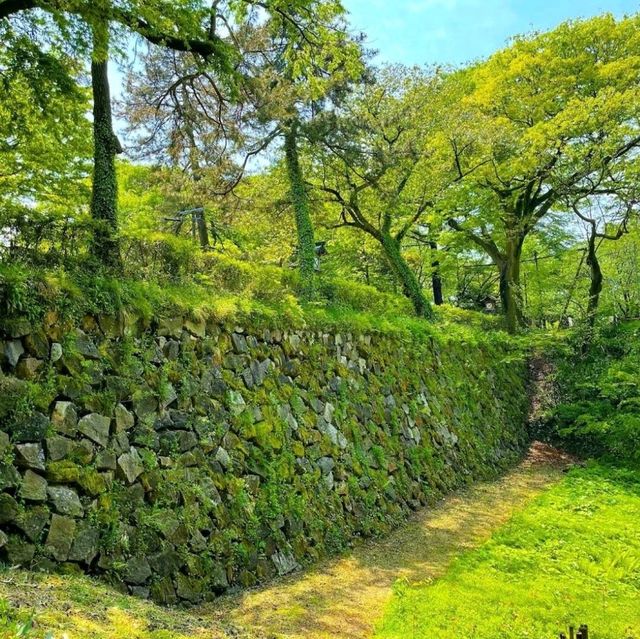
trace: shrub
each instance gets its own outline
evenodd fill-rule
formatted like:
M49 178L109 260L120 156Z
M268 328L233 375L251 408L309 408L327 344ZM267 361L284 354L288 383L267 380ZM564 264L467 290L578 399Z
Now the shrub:
M360 312L369 312L379 314L394 314L413 315L413 311L409 300L402 296L380 291L368 285L339 278L321 278L319 284L319 295L331 305L348 308Z
M640 323L633 322L609 327L602 331L591 345L588 353L582 355L580 351L581 339L576 339L572 354L559 362L556 376L560 391L560 402L547 418L546 426L549 437L576 452L588 456L611 457L633 463L640 463Z

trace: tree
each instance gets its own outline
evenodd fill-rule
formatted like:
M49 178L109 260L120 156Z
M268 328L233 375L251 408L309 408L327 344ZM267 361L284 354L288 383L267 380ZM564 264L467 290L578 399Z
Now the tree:
M34 38L38 28L29 20L23 19L12 24L0 21L0 225L4 239L12 237L12 246L26 248L33 244L27 237L37 240L38 229L57 224L62 216L69 217L80 213L76 204L86 197L85 183L90 169L90 124L85 115L90 106L88 92L76 84L76 78L81 69L79 61L65 51L61 35L50 22L50 37L43 39Z
M589 330L587 335L588 342L595 324L601 294L603 287L603 274L597 252L604 241L618 241L628 232L628 227L631 217L637 214L637 202L635 198L623 202L606 198L585 198L571 203L573 210L580 220L587 225L586 263L590 270L590 282L588 297L586 317Z
M455 163L450 157L450 149L441 135L442 74L392 67L381 73L375 85L363 87L346 106L325 143L326 151L318 166L314 183L334 203L339 219L333 226L354 228L371 236L379 243L398 282L420 316L430 316L431 310L419 281L403 255L403 242L418 226L427 231L446 193L473 168L467 166L467 149L459 148Z
M94 143L94 163L91 213L96 222L94 250L102 263L109 267L118 267L120 259L117 235L117 183L114 157L122 150L113 130L108 72L108 63L110 52L110 33L113 23L125 28L153 43L181 50L192 50L205 57L215 59L213 64L230 72L232 49L215 34L207 30L206 21L211 19L212 9L203 3L178 3L159 0L154 2L120 3L116 1L80 2L70 5L66 2L31 0L5 0L0 3L0 19L28 9L38 9L51 13L61 22L78 17L88 26L91 33L91 70L93 101Z
M298 243L297 250L297 255L302 285L301 290L303 298L310 299L314 294L315 250L316 246L314 228L311 217L310 204L303 172L301 167L298 147L299 121L295 118L289 122L284 135L285 159L289 184L290 196L295 218Z
M607 286L603 288L602 298L601 302L607 313L617 319L636 319L640 317L640 226L636 215L629 223L627 227L628 233L615 242L606 242L602 244L599 253L599 259L603 266L603 271L606 275Z
M243 116L242 105L232 99L238 91L228 76L219 77L196 54L155 47L150 47L142 57L142 71L130 72L127 78L125 95L120 109L121 117L126 118L128 138L135 144L130 154L171 170L162 172L162 188L166 193L168 209L162 212L174 214L181 210L198 210L199 241L202 248L210 248L209 224L215 223L205 205L228 192L237 185L249 160L258 150L249 150L242 161L246 133L242 130Z
M0 20L29 9L38 9L53 14L60 23L71 17L78 18L88 25L91 33L93 106L94 114L94 179L91 211L97 223L94 246L104 264L117 267L119 260L117 241L117 183L115 171L115 156L121 149L113 130L108 74L108 62L110 54L110 32L115 25L145 39L149 43L197 55L221 76L232 77L236 72L235 64L239 56L233 42L216 31L219 17L226 20L247 18L248 9L258 7L285 20L289 19L288 3L277 0L267 0L263 2L215 3L183 1L173 2L162 0L129 2L125 3L117 0L81 1L71 4L55 0L0 0ZM310 1L302 0L295 9L303 12Z
M427 272L431 287L433 299L433 303L437 306L444 304L443 282L441 257L442 251L439 245L440 233L440 227L433 224L416 224L415 227L408 235L413 244L414 249L417 249L420 255L421 273ZM424 276L421 278L419 273L418 279L424 287L423 280ZM407 249L411 247L408 243Z
M136 123L143 123L149 134L145 141L147 148L162 147L172 163L188 164L191 172L202 174L203 166L207 167L209 186L214 182L220 185L216 192L222 194L237 186L246 169L248 160L263 151L277 139L282 140L289 194L294 214L298 244L297 251L302 297L312 298L314 285L315 238L300 148L302 141L312 138L312 123L331 105L335 105L349 85L362 72L360 43L348 35L342 4L334 0L314 0L289 6L287 13L275 11L267 20L250 19L241 24L224 21L226 31L240 53L236 99L231 103L219 85L222 79L211 74L191 55L161 57L170 64L157 63L152 52L145 57L145 75L130 78L131 96L127 105ZM215 171L223 180L215 180Z
M323 133L322 124L327 114L337 108L364 73L362 39L352 37L349 33L343 6L339 0L317 0L310 5L292 13L287 20L275 19L256 31L253 48L258 54L249 57L246 89L248 100L254 108L254 117L248 121L259 130L267 127L257 148L263 148L277 138L282 138L289 195L295 219L297 242L296 253L300 275L300 292L303 298L313 299L316 252L315 232L311 214L311 205L301 151L305 143L313 151L317 146Z
M463 87L464 98L451 106L459 120L472 120L482 135L482 145L478 145L480 157L487 161L460 186L458 203L448 221L451 228L462 233L490 256L500 275L500 295L508 329L514 331L524 323L520 282L520 267L523 245L529 234L551 210L560 208L563 200L589 191L594 180L604 173L614 176L635 159L634 151L640 144L640 89L637 80L640 64L640 16L617 20L608 14L591 20L566 23L548 33L516 38L511 46L483 62L456 74L453 79ZM610 180L607 189L615 189L615 180Z
M92 26L92 37L91 78L93 102L93 123L94 157L93 184L91 202L91 214L95 224L93 247L93 254L97 256L102 264L110 268L121 270L120 250L118 238L117 199L117 181L115 163L116 155L122 153L123 149L114 131L111 107L111 99L108 74L109 38L109 24L105 21L97 20Z

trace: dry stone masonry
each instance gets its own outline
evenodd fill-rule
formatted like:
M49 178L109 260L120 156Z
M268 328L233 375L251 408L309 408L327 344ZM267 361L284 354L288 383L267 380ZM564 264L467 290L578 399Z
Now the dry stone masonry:
M100 575L123 590L167 604L207 600L229 589L250 586L344 548L358 538L386 533L409 513L461 484L496 473L516 461L524 446L525 366L506 357L507 345L475 345L401 336L255 329L175 318L148 320L91 316L71 327L52 313L36 328L21 320L5 325L0 338L0 562L37 570L82 571Z

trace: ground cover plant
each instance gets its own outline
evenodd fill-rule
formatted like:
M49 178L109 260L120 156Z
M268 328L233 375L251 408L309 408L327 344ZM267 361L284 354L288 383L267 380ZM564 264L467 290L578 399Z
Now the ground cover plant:
M433 583L397 583L395 596L377 632L376 637L484 638L505 637L553 637L571 625L588 624L593 635L605 639L640 636L639 580L640 544L635 523L640 515L640 476L637 472L595 463L570 471L567 477L518 514L483 546L458 558L446 575Z
M640 322L630 321L619 325L601 325L588 350L584 348L584 333L579 333L570 341L569 352L557 360L555 376L558 395L557 404L550 411L544 423L545 434L556 442L584 456L603 457L613 461L629 463L637 467L640 461Z

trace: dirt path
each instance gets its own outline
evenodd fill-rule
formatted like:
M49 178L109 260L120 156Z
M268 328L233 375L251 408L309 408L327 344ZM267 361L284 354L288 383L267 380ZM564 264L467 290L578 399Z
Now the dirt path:
M516 468L499 480L479 484L447 497L435 508L419 512L403 527L382 541L366 543L345 557L322 563L312 570L290 576L263 588L224 598L191 610L168 610L140 600L115 594L104 586L84 577L41 576L20 572L11 578L0 580L0 595L16 606L34 608L42 629L52 630L55 637L64 632L71 638L119 639L124 638L151 639L156 637L259 638L352 639L370 637L392 595L395 580L425 581L442 575L456 555L481 543L528 502L561 478L563 468L571 461L551 448L535 443L526 459Z
M224 617L236 625L269 636L312 639L328 638L364 638L370 636L392 594L393 583L400 577L413 581L424 581L441 576L456 555L483 542L516 511L559 479L569 460L548 447L536 443L521 465L497 481L478 484L462 492L446 497L437 508L419 513L406 525L380 542L365 544L346 557L320 565L312 571L291 577L262 590L250 592L225 604Z

